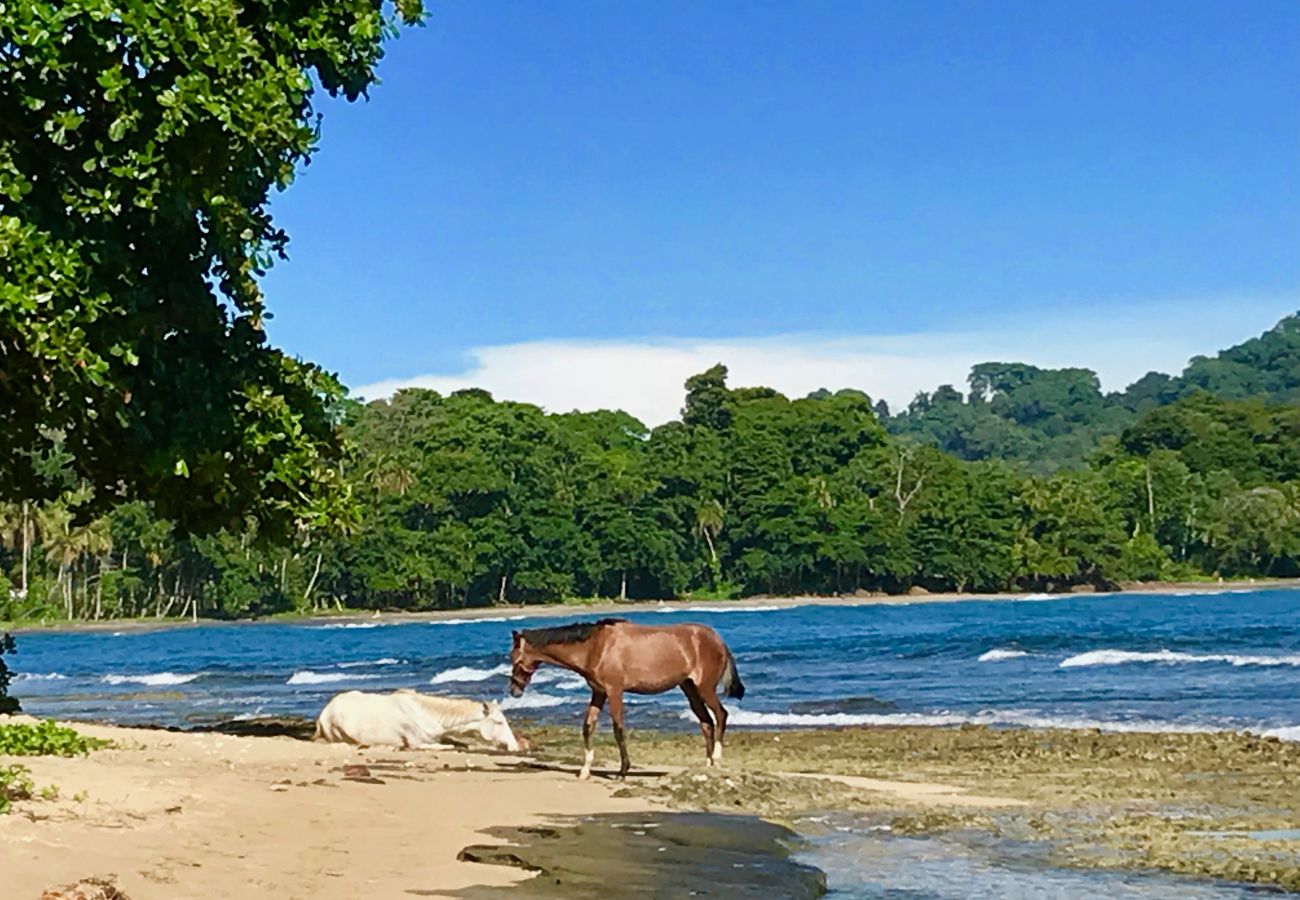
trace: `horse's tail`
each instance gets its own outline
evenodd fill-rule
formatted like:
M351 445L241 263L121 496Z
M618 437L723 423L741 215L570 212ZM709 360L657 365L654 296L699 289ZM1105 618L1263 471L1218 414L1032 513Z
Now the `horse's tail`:
M726 662L720 680L720 685L723 689L725 696L739 700L743 698L745 689L737 670L734 658L729 648L723 646L726 654Z

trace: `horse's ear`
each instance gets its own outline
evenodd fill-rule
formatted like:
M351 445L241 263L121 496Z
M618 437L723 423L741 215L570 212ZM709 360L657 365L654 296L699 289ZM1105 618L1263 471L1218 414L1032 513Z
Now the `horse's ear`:
M483 713L485 717L491 715L491 704L488 702L482 702Z
M512 636L512 644L517 645L521 642L521 632L517 630L512 630L511 634Z

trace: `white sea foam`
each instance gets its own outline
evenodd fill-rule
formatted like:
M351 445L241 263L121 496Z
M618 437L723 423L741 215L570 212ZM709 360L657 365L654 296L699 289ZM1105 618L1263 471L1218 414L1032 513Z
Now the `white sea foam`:
M1001 661L1024 657L1030 655L1027 651L1012 649L995 648L987 651L978 657L978 661L983 662L988 662Z
M682 607L664 606L656 608L656 612L665 614L683 612L702 614L719 613L755 613L784 611L798 608L804 604L793 604L791 605L734 606L715 605Z
M1269 656L1222 654L1194 654L1170 651L1164 649L1157 651L1128 651L1112 649L1101 649L1071 656L1060 663L1061 668L1119 665L1133 663L1184 664L1193 663L1224 663L1236 666L1300 666L1300 655Z
M506 616L489 616L466 618L450 618L429 620L427 624L434 625L460 625L486 623L524 620L532 617L521 614Z
M381 622L345 622L341 623L333 623L310 627L323 630L336 629L372 629L391 623Z
M490 669L467 667L457 667L439 672L430 678L430 684L457 683L463 683L483 681L495 676L508 675L511 671L511 667L505 663Z
M1285 741L1300 742L1300 725L1295 725L1270 729L1262 732L1262 737L1273 737Z
M401 664L402 660L391 658L382 658L374 660L350 662L345 662L337 664L337 668L353 668L365 666L384 666Z
M1109 721L1081 717L1047 716L1038 713L1014 710L995 711L991 710L970 714L944 712L929 714L922 713L854 714L844 713L810 714L763 712L736 710L731 712L728 722L729 726L779 727L918 726L996 725L1043 729L1079 729L1118 733L1201 733L1231 730L1211 723L1204 724L1165 722L1149 720ZM1288 740L1300 739L1300 729L1274 729L1273 735ZM681 719L694 721L693 715L688 711L681 714Z
M558 706L575 701L572 697L558 697L537 693L529 693L519 697L507 697L501 701L501 707L506 710L515 709L538 709Z
M138 675L106 675L101 679L105 683L116 685L129 684L138 684L148 686L167 686L180 685L192 682L201 677L202 673L190 673L180 674L167 672Z
M545 668L538 671L532 679L532 684L548 684L559 690L573 690L582 689L588 686L586 680L579 675L567 669Z
M17 673L15 677L15 681L38 681L61 680L66 680L68 676L56 672L54 673Z
M357 674L336 672L328 673L320 673L309 670L301 670L294 673L285 684L289 685L320 684L349 681L366 680L379 678L382 676L375 674Z
M1057 595L1046 593L1031 593L1023 595L1012 595L1010 599L1021 602L1037 602L1061 599L1063 595Z

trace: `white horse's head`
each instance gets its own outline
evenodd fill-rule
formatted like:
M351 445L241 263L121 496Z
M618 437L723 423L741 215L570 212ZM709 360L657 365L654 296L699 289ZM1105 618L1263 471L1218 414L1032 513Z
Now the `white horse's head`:
M516 752L520 751L520 745L511 728L498 701L482 702L483 716L479 723L479 734L484 740L502 747L509 752Z

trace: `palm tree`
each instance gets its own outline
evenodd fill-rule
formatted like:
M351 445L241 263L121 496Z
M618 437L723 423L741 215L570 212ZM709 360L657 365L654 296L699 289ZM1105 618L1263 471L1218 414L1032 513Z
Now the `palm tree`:
M28 580L30 551L36 537L35 520L30 502L25 500L19 503L7 503L0 506L0 543L12 549L21 549L21 573L20 594L25 597L28 589Z
M711 498L701 501L696 511L695 531L707 544L710 556L710 567L715 585L720 579L720 567L716 547L716 540L724 529L725 512L720 502Z

